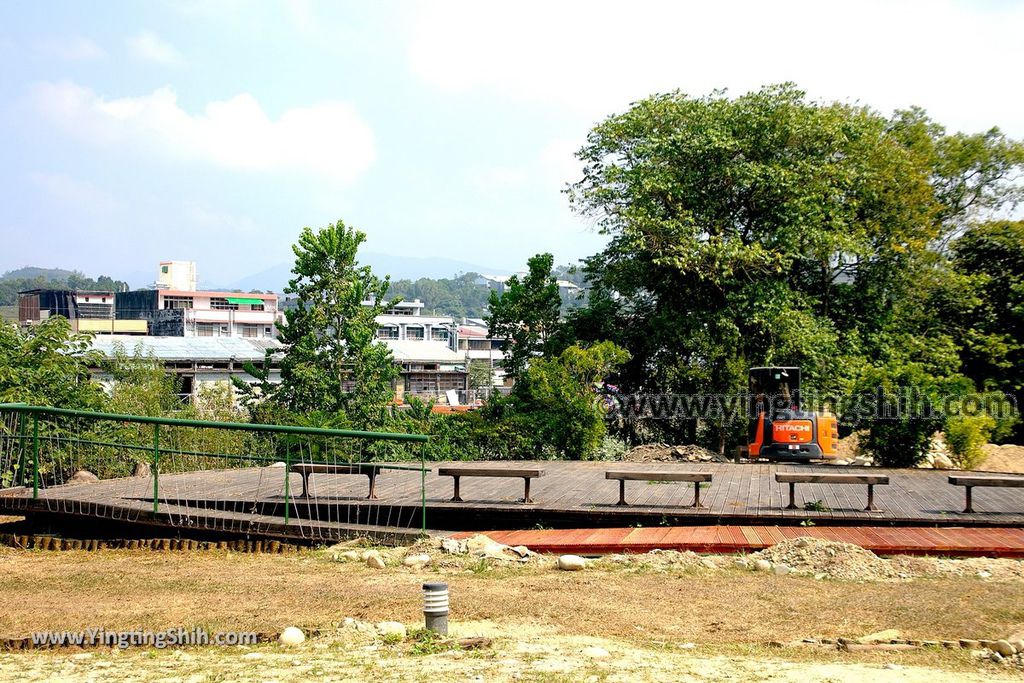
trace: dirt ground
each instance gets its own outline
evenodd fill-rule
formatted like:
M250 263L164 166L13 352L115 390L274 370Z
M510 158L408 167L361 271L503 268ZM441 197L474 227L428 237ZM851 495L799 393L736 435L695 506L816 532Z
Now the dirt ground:
M1004 445L986 444L983 448L986 457L976 469L983 471L1011 473L1024 473L1024 446L1008 444Z
M337 549L286 555L254 555L225 552L81 551L24 551L0 548L0 637L47 630L204 628L210 631L244 630L277 633L290 624L319 634L292 650L276 644L225 648L33 651L0 653L0 680L303 680L307 679L460 681L475 680L612 681L640 680L905 681L1022 680L1019 670L973 659L968 650L932 648L911 651L855 653L819 646L767 648L768 641L851 637L896 628L904 639L999 639L1024 629L1024 574L1018 561L1004 560L983 578L971 564L968 571L916 576L899 581L854 581L757 572L737 567L737 557L701 557L682 552L605 558L578 572L558 571L553 558L536 556L521 564L430 551L430 564L415 568L401 566L406 553L423 552L426 547L380 551L389 566L374 570L358 560L345 562ZM430 580L447 581L451 591L453 633L462 636L488 636L494 642L483 650L426 650L414 640L389 642L363 626L393 619L413 627L422 623L421 583Z

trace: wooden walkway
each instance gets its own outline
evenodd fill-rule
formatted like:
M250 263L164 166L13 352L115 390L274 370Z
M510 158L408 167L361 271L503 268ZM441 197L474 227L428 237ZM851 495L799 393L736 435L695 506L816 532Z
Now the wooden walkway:
M781 527L810 522L817 526L961 526L1024 527L1024 493L1021 489L975 488L975 514L964 514L964 489L947 484L947 471L759 464L644 464L588 462L532 462L546 474L532 483L533 506L521 504L522 480L507 478L464 478L461 485L464 503L451 503L452 480L429 472L426 477L427 528L454 531L543 527L574 528L742 525ZM153 512L153 480L149 477L120 479L43 489L35 501L27 489L0 491L0 511L17 514L38 512L251 535L318 540L341 538L368 528L410 535L420 529L421 494L419 470L383 470L377 482L378 500L366 501L366 476L315 474L310 479L311 498L296 498L302 487L299 474L291 474L287 522L283 466L160 475L160 510ZM774 482L775 472L888 473L892 484L876 487L875 501L881 512L865 512L866 487L861 485L797 484L797 504L819 501L819 510L786 510L788 486ZM618 506L618 483L603 478L607 469L625 470L666 469L712 472L714 479L702 492L703 509L692 509L693 484L627 482L628 507ZM520 467L527 463L489 463L495 466ZM429 463L432 469L447 463Z
M720 554L758 551L784 540L805 536L854 544L882 555L934 555L1024 558L1024 528L904 527L851 526L835 527L745 526L725 525L660 528L615 528L572 530L542 530L490 531L485 534L496 541L509 545L525 545L535 552L560 554L599 555L614 553L643 553L658 549ZM454 537L468 537L472 532L462 532Z

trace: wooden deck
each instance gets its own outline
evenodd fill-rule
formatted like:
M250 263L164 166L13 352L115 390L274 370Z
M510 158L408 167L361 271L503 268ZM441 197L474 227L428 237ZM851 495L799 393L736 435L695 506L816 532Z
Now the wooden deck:
M735 525L797 525L808 520L818 526L965 526L1024 527L1024 492L1020 489L975 489L975 514L964 514L964 488L949 485L946 471L759 464L641 464L590 462L538 462L527 464L544 469L544 476L533 481L531 494L536 504L521 505L522 480L507 478L464 478L461 487L462 503L451 503L452 479L435 475L437 467L456 463L431 463L426 479L427 528L454 531L542 527L573 528ZM154 513L152 478L130 478L43 489L34 501L30 489L12 489L0 493L0 513L46 513L257 536L328 541L357 533L412 535L420 530L421 491L419 471L383 470L377 481L377 500L366 500L366 476L315 474L310 478L310 499L300 499L301 475L291 474L288 516L286 523L283 466L160 475L160 506ZM865 485L797 484L797 510L786 510L789 486L773 481L776 471L889 474L891 485L875 487L875 502L880 512L865 512ZM650 469L711 472L713 480L701 493L703 508L692 509L693 484L627 482L628 507L618 506L618 482L604 479L605 470L621 471ZM820 501L821 510L802 510L803 503ZM528 463L488 463L493 466L522 467Z

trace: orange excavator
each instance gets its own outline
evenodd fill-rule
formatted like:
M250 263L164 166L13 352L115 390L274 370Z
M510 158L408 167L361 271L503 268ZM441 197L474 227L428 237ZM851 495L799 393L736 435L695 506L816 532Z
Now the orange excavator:
M751 422L748 455L752 460L805 461L833 458L837 456L838 426L837 418L833 414L805 412L801 408L800 385L800 367L757 367L749 369L748 382Z

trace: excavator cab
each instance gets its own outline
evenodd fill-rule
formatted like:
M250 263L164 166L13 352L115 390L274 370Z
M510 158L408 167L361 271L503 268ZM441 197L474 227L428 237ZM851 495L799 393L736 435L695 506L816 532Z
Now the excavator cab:
M800 383L801 376L799 367L758 367L749 369L748 380L749 412L751 419L748 454L751 459L758 459L799 462L835 457L838 434L837 420L834 415L805 412L801 406Z

